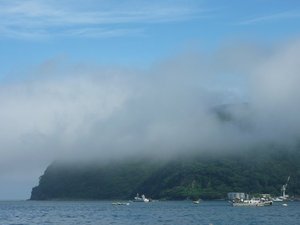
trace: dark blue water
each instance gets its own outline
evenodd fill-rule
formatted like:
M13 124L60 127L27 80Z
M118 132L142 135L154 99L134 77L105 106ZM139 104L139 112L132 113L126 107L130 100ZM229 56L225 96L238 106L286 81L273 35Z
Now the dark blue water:
M159 224L166 225L186 225L193 224L202 225L200 224L227 225L235 224L239 225L243 224L247 225L258 224L275 225L273 224L295 225L300 224L300 202L289 202L288 207L284 207L279 203L269 207L233 207L224 201L218 201L214 202L206 201L196 205L188 201L178 202L130 203L130 206L122 205L112 205L111 202L101 201L92 202L84 201L79 202L49 201L2 201L0 204L0 224L3 225L51 225L99 224L130 225L136 224L151 225L155 225Z

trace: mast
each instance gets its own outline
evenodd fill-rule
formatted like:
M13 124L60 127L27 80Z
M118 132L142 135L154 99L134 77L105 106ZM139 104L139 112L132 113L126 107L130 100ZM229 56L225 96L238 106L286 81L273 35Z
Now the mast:
M286 191L285 193L289 180L290 180L290 176L289 176L286 182L282 187L281 192L282 190L282 197L284 200L287 196L286 195Z

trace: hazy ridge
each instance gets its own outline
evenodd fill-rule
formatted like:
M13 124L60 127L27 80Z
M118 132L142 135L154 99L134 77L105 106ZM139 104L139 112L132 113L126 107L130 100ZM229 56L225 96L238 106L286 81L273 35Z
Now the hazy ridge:
M272 146L264 146L241 154L217 155L204 154L192 157L179 157L170 161L166 162L142 159L135 159L104 164L89 164L81 165L70 164L68 165L55 162L48 167L44 174L40 179L39 185L32 190L31 200L38 200L69 199L75 200L78 199L130 199L137 193L144 193L151 198L160 199L184 199L189 198L194 199L198 198L209 199L221 199L226 197L226 193L232 191L241 191L251 193L270 193L274 195L279 195L281 186L285 181L288 175L292 177L288 186L288 193L291 195L300 195L300 153L299 149L284 149Z
M40 178L39 186L33 188L31 198L33 200L69 199L73 200L82 199L131 199L138 193L143 193L152 198L177 200L184 199L222 199L226 197L227 192L236 191L251 193L268 193L279 196L281 187L285 182L288 176L292 176L288 188L288 194L300 196L300 144L284 145L265 143L260 143L232 149L217 149L213 151L201 149L192 151L181 151L170 158L163 158L158 155L156 157L143 155L132 155L123 159L100 160L102 159L68 161L54 161ZM220 122L237 127L242 132L251 132L251 122L248 118L249 110L248 104L240 104L236 105L223 105L212 108L211 112ZM233 114L238 110L239 114Z

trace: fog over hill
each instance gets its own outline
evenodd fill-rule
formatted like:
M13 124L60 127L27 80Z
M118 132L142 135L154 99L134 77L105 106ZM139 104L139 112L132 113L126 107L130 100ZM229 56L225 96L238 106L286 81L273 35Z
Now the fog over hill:
M202 151L227 152L233 149L241 151L245 148L262 143L272 143L291 146L297 143L300 133L299 101L300 93L298 86L300 82L300 43L297 39L267 48L254 44L236 43L228 44L209 54L196 50L184 52L154 65L150 68L144 69L117 67L105 67L97 65L73 64L64 59L52 59L27 72L26 78L10 80L1 84L0 91L0 121L2 128L0 132L1 155L0 164L1 174L13 170L35 170L55 159L85 159L98 158L102 160L123 158L135 155L144 155L162 158L169 158L181 153L187 154ZM222 105L244 105L247 109L243 107L227 107L229 115L234 118L235 123L225 123L211 111ZM12 166L11 161L18 162Z

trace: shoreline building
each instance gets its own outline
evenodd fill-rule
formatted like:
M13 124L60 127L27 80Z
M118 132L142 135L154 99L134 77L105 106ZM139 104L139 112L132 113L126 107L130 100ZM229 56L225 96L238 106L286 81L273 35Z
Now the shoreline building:
M249 195L242 192L229 192L227 195L228 200L232 200L237 199L242 200L240 199L246 200L244 199L249 199Z

